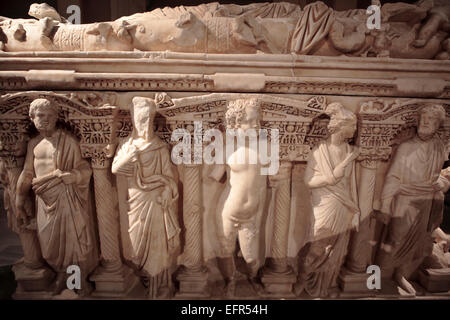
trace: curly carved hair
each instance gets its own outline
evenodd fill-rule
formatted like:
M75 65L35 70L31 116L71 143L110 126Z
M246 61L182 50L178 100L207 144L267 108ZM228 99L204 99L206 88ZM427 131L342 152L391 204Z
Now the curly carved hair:
M425 106L420 109L419 114L420 116L425 113L427 113L433 117L439 120L439 126L441 126L444 122L446 118L446 114L445 110L443 106L439 104L426 104Z
M329 133L334 133L342 127L346 125L352 125L356 123L357 119L356 115L352 112L344 108L342 104L338 102L329 104L326 108L325 113L330 117L330 121L328 125L328 129Z
M254 97L249 99L237 99L229 102L227 110L225 116L227 128L239 128L247 116L246 112L246 108L249 107L257 108L259 113L260 107L260 101Z
M36 113L38 109L49 109L53 110L56 115L58 114L58 110L56 106L49 100L44 98L39 98L34 100L33 100L30 105L29 111L29 115L31 119L34 119Z

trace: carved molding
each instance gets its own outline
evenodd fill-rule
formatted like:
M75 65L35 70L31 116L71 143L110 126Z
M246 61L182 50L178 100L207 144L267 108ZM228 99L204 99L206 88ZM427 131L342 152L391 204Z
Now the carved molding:
M365 95L383 97L402 96L406 95L413 96L426 96L445 99L450 97L450 86L446 86L441 90L434 92L422 92L418 89L407 94L402 92L394 80L388 81L381 79L377 80L357 79L309 80L305 79L293 80L272 80L271 77L266 77L263 87L258 91L268 93L325 94L330 95L336 94L343 95ZM181 80L179 74L171 76L166 74L164 78L131 78L118 75L111 76L107 75L96 75L95 77L75 76L76 81L59 85L66 89L88 90L147 91L190 91L194 92L211 91L221 92L226 91L240 91L255 92L250 88L245 89L237 87L232 90L226 90L216 86L213 79L196 75L186 75ZM5 90L31 90L35 87L32 82L28 82L24 76L5 76L0 73L0 89ZM55 83L40 83L40 87L51 90L55 88Z
M32 54L25 52L16 53L0 52L0 90L33 90L37 88L44 90L59 90L140 91L181 91L204 92L250 92L314 94L320 95L329 94L387 97L399 97L448 98L450 94L450 65L448 61L422 60L418 64L406 59L335 57L295 55L209 54L161 52L36 52Z
M280 160L297 161L306 161L311 148L327 136L328 119L320 117L329 101L323 96L315 96L306 101L264 94L216 93L172 99L168 93L160 92L155 95L158 113L155 123L155 131L166 142L173 145L177 143L170 140L173 130L181 128L188 129L194 139L195 121L202 121L201 132L197 132L202 139L205 130L214 128L224 131L224 114L229 100L248 97L256 97L261 100L262 112L262 129L278 129L280 134ZM45 97L55 102L59 107L59 120L69 126L71 131L80 139L80 146L83 157L90 158L93 166L102 168L108 166L117 138L127 137L132 130L132 126L129 111L116 107L117 93L99 92L60 93L40 91L29 91L17 93L9 93L0 97L0 155L10 167L19 166L26 151L26 144L33 130L28 114L29 105L34 98ZM366 167L372 168L376 166L376 161L385 161L389 159L393 147L413 134L418 120L418 111L427 100L380 99L362 102L358 113L359 127L356 143L361 149L361 154L358 159ZM444 141L450 141L450 104L444 104L448 119L439 133Z

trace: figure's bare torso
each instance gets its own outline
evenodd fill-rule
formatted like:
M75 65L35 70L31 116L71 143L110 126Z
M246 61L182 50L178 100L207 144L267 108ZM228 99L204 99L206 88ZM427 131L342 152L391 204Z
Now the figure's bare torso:
M34 161L33 163L36 176L37 177L45 176L55 170L54 154L56 150L55 143L54 139L50 138L48 139L44 137L36 145L33 150Z
M257 163L250 163L249 158L251 153L256 152L246 147L240 147L246 150L239 150L245 152L245 161L239 163L237 157L239 151L235 151L230 157L228 173L230 178L230 192L225 203L225 214L236 220L247 220L256 215L260 200L261 189L266 187L266 181L267 177L261 174L261 165L259 162L259 158Z

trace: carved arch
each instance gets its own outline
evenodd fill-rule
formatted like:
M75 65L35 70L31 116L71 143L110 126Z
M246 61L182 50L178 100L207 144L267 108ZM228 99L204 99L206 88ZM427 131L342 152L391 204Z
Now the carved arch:
M326 136L327 132L326 126L329 120L312 121L324 112L327 103L326 98L321 96L316 96L306 101L302 101L289 98L260 94L217 93L173 99L165 93L156 93L155 100L160 117L156 119L156 133L169 144L175 144L171 140L171 134L175 129L183 128L194 134L194 121L202 121L202 131L197 134L203 134L204 130L215 128L221 130L225 130L224 119L228 101L236 99L257 98L261 101L262 129L278 129L280 134L280 160L306 161L309 151L315 144Z
M54 102L59 111L58 120L68 124L72 131L80 140L80 146L83 158L91 158L95 162L103 163L108 156L108 146L115 143L117 129L115 120L118 113L118 108L114 106L116 99L116 93L93 93L89 92L71 93L59 93L43 91L27 91L29 92L11 93L0 96L0 156L12 165L18 165L19 158L23 157L26 152L26 144L30 137L31 120L29 118L29 105L35 98L46 98Z
M358 160L362 160L371 162L379 160L387 161L390 157L394 146L415 134L415 130L418 124L419 112L424 105L431 102L416 99L408 100L394 100L379 99L367 101L361 104L359 115L360 118L359 129L358 143L361 149L361 154ZM447 143L450 139L450 105L449 103L435 101L443 106L446 111L446 120L444 124L440 129L438 133L443 141Z

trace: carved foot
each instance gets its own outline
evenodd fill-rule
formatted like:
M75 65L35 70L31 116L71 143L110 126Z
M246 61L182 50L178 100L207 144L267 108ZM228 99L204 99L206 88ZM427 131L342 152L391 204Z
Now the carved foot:
M83 280L83 281L81 284L81 289L77 290L77 294L82 297L86 297L90 295L91 295L92 291L93 293L94 288L92 284L88 281L87 280Z
M158 289L158 293L156 298L159 299L170 299L172 296L172 290L167 286L165 286Z
M57 276L57 278L55 282L55 286L53 291L53 295L57 295L61 294L63 290L67 289L67 274L65 273L58 273Z
M416 291L411 283L404 277L396 274L395 276L395 280L401 290L399 290L400 295L416 295Z
M68 289L64 289L60 294L56 295L53 296L53 300L77 300L81 297L79 295L72 290Z

